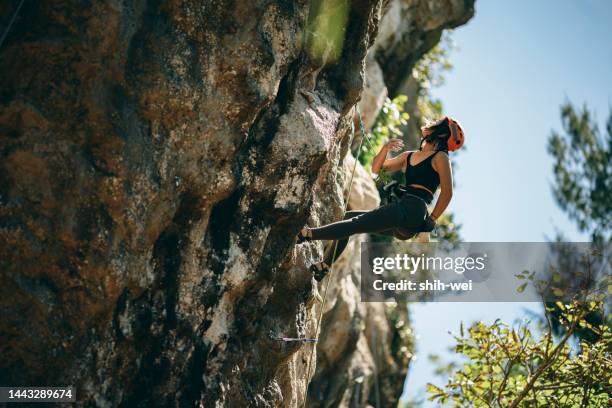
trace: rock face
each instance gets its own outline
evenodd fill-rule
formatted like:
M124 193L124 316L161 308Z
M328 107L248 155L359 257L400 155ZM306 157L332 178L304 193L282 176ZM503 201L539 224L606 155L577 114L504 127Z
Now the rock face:
M329 288L324 309L324 318L317 353L317 372L309 388L309 405L323 407L336 406L345 407L373 405L383 407L396 405L403 388L403 384L413 347L412 334L408 324L407 309L379 303L360 303L360 243L365 240L366 235L359 235L351 239L347 248L335 264L330 276ZM345 197L349 196L348 209L370 209L379 206L380 198L370 175L358 163L350 193L348 183L350 176L345 179ZM349 152L344 159L344 175L351 175L356 160Z
M75 385L82 406L277 406L298 407L304 403L311 344L278 342L273 336L313 337L320 306L320 288L306 267L321 256L321 243L294 245L295 234L304 223L319 224L340 218L346 181L345 167L354 107L363 88L367 50L373 45L382 16L380 44L373 48L385 84L392 94L430 42L421 39L466 19L471 12L471 1L443 1L452 8L439 10L431 1L207 1L99 1L72 5L53 0L25 3L0 51L0 311L0 385ZM348 256L332 277L310 393L312 406L357 406L399 396L404 370L392 346L397 319L380 305L360 305L355 292L356 268ZM344 41L336 60L324 64L303 51L313 12L323 4L342 3L347 12ZM12 0L0 4L3 30L20 1ZM364 177L357 197L371 197L357 205L375 205ZM341 381L327 383L324 377L347 372Z

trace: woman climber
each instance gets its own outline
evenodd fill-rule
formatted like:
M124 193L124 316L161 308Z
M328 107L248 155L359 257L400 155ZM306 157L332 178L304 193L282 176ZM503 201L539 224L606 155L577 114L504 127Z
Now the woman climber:
M429 123L421 128L421 142L419 151L403 152L393 158L387 159L388 151L398 151L404 146L400 139L390 139L375 157L372 164L372 172L377 173L383 168L387 173L402 170L405 174L405 186L401 191L401 199L369 211L347 211L343 220L315 228L305 227L299 232L298 243L313 240L338 240L337 247L335 243L328 248L323 261L314 265L315 278L319 280L323 278L331 265L339 256L345 248L351 235L361 233L373 233L393 236L402 240L410 239L420 232L432 232L437 220L447 207L451 200L453 191L452 172L448 151L455 151L464 144L464 133L457 121L447 116L435 122ZM427 205L431 203L438 186L441 190L432 213L428 216Z

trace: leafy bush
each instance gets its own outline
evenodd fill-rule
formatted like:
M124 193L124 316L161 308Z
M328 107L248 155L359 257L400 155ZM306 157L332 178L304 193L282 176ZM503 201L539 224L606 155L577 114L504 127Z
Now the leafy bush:
M558 204L577 225L580 231L590 233L594 242L612 242L612 201L610 197L612 190L612 109L609 114L606 129L606 135L602 135L591 111L585 106L581 110L575 108L569 101L561 105L561 116L564 133L553 131L548 142L548 150L554 160L554 177L553 192Z
M365 167L370 170L374 158L389 138L402 138L401 126L406 125L410 115L404 110L404 106L409 98L405 95L400 95L392 99L387 98L381 110L378 115L374 126L371 133L364 141L359 159L360 163Z
M462 324L453 349L467 360L462 366L452 363L439 371L450 375L448 382L442 387L428 383L429 400L455 407L537 407L544 406L567 407L607 407L612 393L612 379L609 368L612 364L612 334L607 324L592 325L585 317L595 312L605 313L604 301L606 295L592 293L565 303L557 301L554 308L546 306L544 323L534 328L531 321L514 328L497 320L490 325L477 321L465 332ZM570 341L578 328L587 328L597 334L593 341L580 340L577 344ZM555 338L550 313L561 310L559 321L565 328L564 335Z

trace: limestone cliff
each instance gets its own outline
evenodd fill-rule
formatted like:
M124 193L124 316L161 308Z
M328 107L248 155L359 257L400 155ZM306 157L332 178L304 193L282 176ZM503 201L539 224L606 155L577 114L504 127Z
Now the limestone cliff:
M320 302L319 286L306 267L320 257L321 244L293 245L300 226L331 221L341 216L346 179L345 166L354 107L363 89L368 48L377 65L378 82L394 93L418 57L432 45L443 28L463 22L472 14L472 1L368 1L364 0L272 1L123 1L67 2L53 0L25 3L0 51L0 308L0 385L75 385L81 406L160 406L302 406L305 395L310 344L277 342L271 334L312 338ZM360 305L355 295L356 268L347 257L332 278L309 405L318 406L360 406L398 397L405 368L392 345L395 327L382 305ZM322 61L303 51L313 13L332 2L347 10L341 45L334 61ZM20 1L10 0L0 3L1 27L3 31ZM367 178L361 177L362 195L369 190ZM347 372L341 381L324 381ZM368 108L370 123L377 109Z

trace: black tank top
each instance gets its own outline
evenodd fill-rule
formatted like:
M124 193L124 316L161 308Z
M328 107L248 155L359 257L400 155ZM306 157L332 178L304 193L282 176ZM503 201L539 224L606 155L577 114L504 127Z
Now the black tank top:
M428 157L417 164L413 166L409 163L413 152L410 152L407 157L406 171L405 172L406 185L417 184L426 187L434 194L440 183L439 175L433 168L431 164L432 158L436 155L438 151L436 151Z

